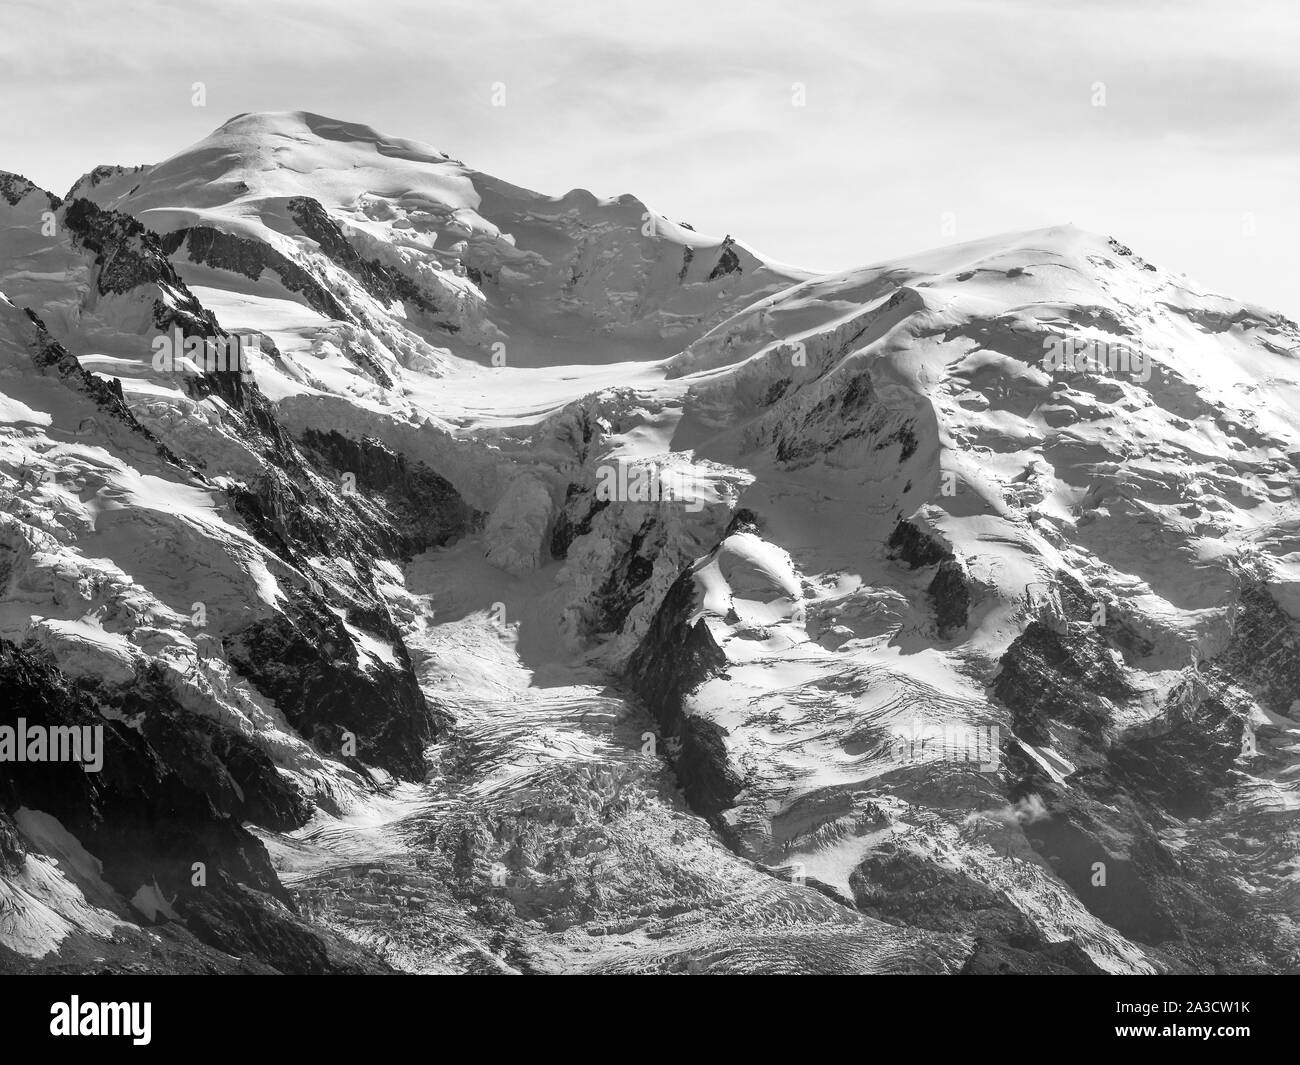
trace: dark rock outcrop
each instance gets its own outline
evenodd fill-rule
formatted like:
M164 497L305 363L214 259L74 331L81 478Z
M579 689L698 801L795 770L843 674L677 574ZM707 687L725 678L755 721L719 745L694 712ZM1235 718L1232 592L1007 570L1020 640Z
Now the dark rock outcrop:
M1140 725L1119 733L1112 719L1112 708L1139 698L1114 650L1135 646L1122 618L1094 625L1096 597L1068 575L1060 575L1054 618L1032 621L1003 657L991 692L1011 710L1015 737L1032 744L1055 748L1077 768L1060 783L1013 740L1004 747L1010 800L1018 804L1033 795L1039 813L1023 820L1024 836L1090 912L1131 939L1146 945L1174 971L1275 971L1289 963L1260 899L1243 890L1235 867L1248 853L1257 865L1276 860L1285 869L1285 825L1276 825L1277 841L1269 844L1272 820L1257 820L1245 838L1234 838L1230 812L1241 776L1244 730L1254 701L1220 666L1219 658L1188 669ZM1244 642L1233 639L1223 657L1233 661L1233 677L1250 676L1252 663L1265 667L1270 653L1248 625ZM1188 847L1188 825L1204 822L1206 835ZM1264 600L1255 601L1258 619L1275 619ZM1276 643L1288 630L1272 629ZM1171 835L1185 842L1171 848Z
M874 451L881 452L896 444L899 448L898 461L905 462L916 452L918 444L915 426L906 415L881 403L867 370L862 370L854 374L811 406L799 411L796 417L781 423L774 441L776 458L783 464L792 468L805 466L848 441L864 438L872 440Z
M964 628L967 624L970 596L965 570L956 559L942 561L927 591L935 616L940 638L947 638Z
M331 319L355 323L355 317L311 273L268 245L261 242L222 232L209 227L199 226L170 232L161 239L161 249L168 256L174 255L183 246L192 262L237 273L257 281L265 270L272 271L289 291L301 293L311 307Z
M166 692L157 674L141 676L138 690L120 701L122 706L148 705L148 729L137 730L100 714L97 703L115 701L111 693L93 694L73 684L45 653L0 640L0 675L8 697L3 723L11 725L21 716L29 726L103 726L103 770L86 773L79 763L0 762L4 806L11 811L23 805L52 814L104 862L103 878L129 898L142 886L155 882L169 896L188 887L191 863L198 861L229 870L236 878L287 901L260 842L242 827L239 817L253 806L292 808L272 768L263 774L240 767L240 777L254 788L253 797L238 801L233 774L211 743L185 741L182 734L193 722Z
M910 568L915 569L938 564L951 560L955 557L950 549L935 538L927 534L912 522L905 519L900 519L891 534L886 546L892 554L904 561Z
M129 215L101 208L89 200L79 198L69 201L63 217L75 243L94 255L94 284L99 295L122 295L145 289L146 298L151 298L153 325L164 335L178 330L185 337L198 337L212 343L229 343L230 337L214 316L190 291L169 262L166 249L170 238L160 238ZM252 421L259 432L275 437L274 419L257 389L242 367L221 366L186 375L186 388L199 400L214 394Z
M725 669L726 659L703 620L688 623L693 608L694 580L689 569L672 585L639 647L629 660L624 679L653 713L666 738L676 741L677 753L672 757L678 779L692 808L711 819L724 835L731 835L720 819L720 814L733 805L744 781L728 759L725 744L726 730L708 720L685 713L685 700L690 691Z
M970 598L969 581L965 569L950 549L935 538L925 533L911 521L900 518L887 542L887 549L913 569L937 566L937 570L927 589L927 593L940 637L947 638L965 627L968 621Z
M1262 705L1278 715L1300 718L1292 708L1300 704L1300 629L1280 607L1262 583L1251 582L1242 587L1229 646L1212 662L1215 672L1229 678L1256 697Z
M599 500L590 488L585 489L579 484L571 483L568 487L564 504L557 517L552 531L550 550L552 557L560 559L567 557L568 549L575 540L590 533L592 520L610 504L610 500Z
M707 277L707 281L714 281L731 274L741 274L743 270L739 257L732 246L733 242L728 237L723 243L719 258ZM687 259L683 268L690 263Z
M1003 654L991 693L1012 712L1014 733L1037 745L1051 745L1051 724L1059 723L1079 729L1095 741L1100 742L1111 724L1111 703L1136 698L1138 693L1125 678L1109 652L1108 646L1091 625L1072 623L1064 633L1041 621L1033 621Z
M309 924L276 900L220 871L203 892L191 892L177 901L176 910L186 924L201 940L235 957L273 959L278 971L295 975L359 975L391 973L392 968L353 944Z
M0 862L13 872L27 847L14 827L13 814L23 808L51 815L102 863L101 879L118 894L122 916L142 920L124 906L141 888L157 889L198 941L226 952L236 943L274 972L384 971L386 967L360 950L349 951L299 920L261 842L242 826L245 819L283 830L303 824L309 811L301 796L247 740L209 720L196 718L179 707L156 668L146 669L128 689L110 689L71 682L45 651L0 640L0 684L6 693L0 723L13 727L21 717L28 727L102 727L102 768L88 773L79 762L0 762ZM224 913L224 928L201 915ZM174 941L175 932L160 933Z
M162 286L185 297L169 309L186 317L186 324L201 324L209 334L217 329L215 318L190 294L165 257L159 238L131 216L102 208L88 200L79 198L67 204L63 220L78 244L94 254L96 291L101 295L127 293L142 285ZM174 321L157 319L155 323L159 329L167 329Z
M406 560L431 547L448 545L479 526L483 516L467 504L451 483L422 462L410 460L368 436L356 441L334 430L325 432L309 429L302 435L302 444L319 469L331 470L338 476L350 472L356 479L355 487L378 512L368 515L367 529L378 541L384 557Z
M987 887L957 871L942 867L905 848L888 844L874 851L850 874L849 883L857 908L880 920L909 927L976 936L977 946L963 969L963 973L1048 974L1098 974L1102 972L1074 942L1050 943L1002 892Z
M299 197L288 200L288 210L302 232L316 242L327 257L354 277L368 293L385 305L400 301L428 314L436 314L439 310L432 298L413 281L399 270L363 256L355 249L342 230L317 200L307 197ZM448 322L440 322L441 327L454 331L458 328Z
M347 761L364 774L364 763L376 765L404 779L422 780L424 771L423 747L434 735L434 719L411 668L409 657L395 626L378 610L351 613L347 622L390 644L397 667L362 657L343 622L319 595L302 590L276 614L223 641L230 662L266 696L273 699L297 731L325 755ZM355 738L355 758L351 754L345 732Z

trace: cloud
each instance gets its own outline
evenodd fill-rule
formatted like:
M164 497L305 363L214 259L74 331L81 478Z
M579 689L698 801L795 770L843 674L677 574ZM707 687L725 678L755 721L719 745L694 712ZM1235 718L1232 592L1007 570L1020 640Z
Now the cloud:
M93 164L164 159L240 111L302 109L366 123L395 136L427 141L478 168L550 193L583 186L602 196L633 192L656 208L708 231L732 232L773 257L818 268L844 268L945 242L939 219L955 213L961 238L1069 221L1116 234L1146 257L1231 293L1300 316L1292 251L1300 239L1293 135L1300 102L1299 27L1284 0L1235 3L1228 18L1220 4L993 0L752 2L496 2L237 2L68 4L56 20L34 0L9 0L0 10L1 164L60 192ZM207 86L207 108L189 104L194 80ZM1239 220L1248 211L1259 220L1255 236L1243 237ZM507 107L491 106L495 82L506 84ZM1093 106L1098 82L1105 87L1105 107ZM803 86L805 106L795 106L795 82Z

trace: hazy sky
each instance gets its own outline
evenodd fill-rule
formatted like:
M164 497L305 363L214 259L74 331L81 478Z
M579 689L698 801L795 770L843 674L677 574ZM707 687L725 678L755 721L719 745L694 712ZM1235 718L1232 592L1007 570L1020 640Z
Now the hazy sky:
M371 125L389 135L427 142L479 169L547 193L582 187L602 196L632 191L655 209L709 233L730 232L773 258L817 269L836 269L992 233L1068 222L1117 236L1146 258L1230 294L1300 317L1300 9L1290 0L1214 2L1043 0L684 0L515 0L168 2L61 3L0 1L0 169L15 170L60 193L95 163L158 162L245 110L307 110ZM194 81L205 83L206 107L191 105Z

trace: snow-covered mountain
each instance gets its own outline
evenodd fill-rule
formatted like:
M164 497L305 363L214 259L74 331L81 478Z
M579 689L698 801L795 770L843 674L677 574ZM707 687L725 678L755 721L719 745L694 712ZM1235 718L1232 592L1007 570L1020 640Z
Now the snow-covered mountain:
M157 166L95 168L61 200L15 175L0 176L0 670L13 699L0 724L103 726L103 767L0 760L0 967L7 970L553 972L1295 972L1300 961L1300 329L1280 315L1203 290L1108 238L1065 227L992 238L834 275L811 275L664 217L632 197L542 196L480 173L432 148L307 113L243 115Z

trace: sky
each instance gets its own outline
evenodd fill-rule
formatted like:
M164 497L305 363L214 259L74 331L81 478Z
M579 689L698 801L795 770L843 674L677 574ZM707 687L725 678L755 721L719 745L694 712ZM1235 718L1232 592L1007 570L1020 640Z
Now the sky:
M1291 0L961 0L652 0L424 0L288 0L63 2L4 0L0 5L0 165L60 194L94 164L160 162L242 111L304 110L369 125L391 136L425 142L481 171L550 194L582 187L602 197L632 192L655 210L713 234L730 233L772 259L816 270L839 270L981 236L1068 222L1117 237L1143 257L1213 289L1300 318L1300 19Z

